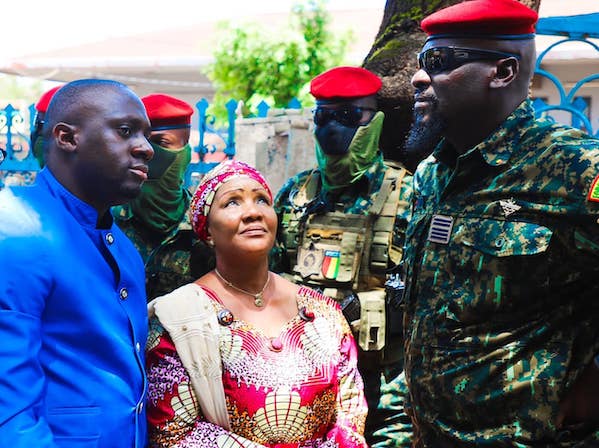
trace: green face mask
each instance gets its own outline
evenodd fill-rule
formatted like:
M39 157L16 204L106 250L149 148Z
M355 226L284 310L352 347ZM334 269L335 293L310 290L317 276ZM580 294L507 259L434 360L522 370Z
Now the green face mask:
M149 163L148 179L142 186L141 194L131 202L131 208L135 217L156 232L165 233L169 232L178 225L187 209L189 200L183 184L186 170L191 160L191 148L189 144L179 150L170 150L152 143L155 155Z
M347 153L342 155L326 155L316 140L316 152L317 162L323 176L323 188L328 191L335 192L344 189L359 179L377 159L380 155L378 145L384 119L384 112L378 111L367 125L361 126L358 128L351 142Z
M186 147L181 150L171 150L150 142L151 145L154 150L154 155L148 164L148 180L158 180L174 162L181 151L185 151Z

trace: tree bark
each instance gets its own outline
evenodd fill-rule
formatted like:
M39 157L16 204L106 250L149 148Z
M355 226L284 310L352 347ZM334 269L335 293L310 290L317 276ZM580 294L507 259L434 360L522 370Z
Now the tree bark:
M402 161L409 169L414 169L419 160L409 160L404 151L404 142L412 122L413 90L410 81L417 68L416 56L424 43L426 36L420 29L419 24L424 17L438 10L460 2L460 0L387 0L380 28L370 51L363 62L363 67L379 75L384 83L378 96L379 106L386 115L380 145L385 158ZM538 12L542 0L518 0Z

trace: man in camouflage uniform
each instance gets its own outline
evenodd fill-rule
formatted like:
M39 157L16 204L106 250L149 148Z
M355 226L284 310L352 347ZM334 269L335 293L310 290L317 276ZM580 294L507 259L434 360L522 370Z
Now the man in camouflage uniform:
M33 128L30 137L30 147L36 160L37 160L41 169L45 166L45 161L44 157L42 131L46 114L50 101L62 85L58 85L48 90L42 94L34 106L36 113Z
M366 440L375 446L410 446L411 432L409 419L403 411L403 391L398 388L402 383L391 383L403 370L403 343L401 337L400 308L402 288L399 279L399 268L406 225L409 218L409 199L411 192L411 176L406 169L396 164L384 162L378 146L384 115L376 109L376 94L382 83L375 74L359 67L336 67L314 78L311 83L311 92L317 101L314 117L318 168L300 173L285 184L274 199L279 219L278 241L273 253L273 270L290 274L296 282L317 288L340 302L346 317L354 329L360 352L358 366L364 380L369 409L366 425ZM385 400L380 400L381 394L387 395Z
M170 292L180 286L194 281L209 270L214 263L212 252L204 243L197 239L191 227L187 211L191 195L184 185L184 176L191 159L191 148L189 144L191 121L193 110L188 104L177 98L162 94L153 94L142 98L152 127L149 139L154 151L154 157L149 163L148 179L142 187L142 192L136 199L125 205L113 208L113 213L120 227L133 242L139 251L145 264L147 300Z
M408 147L418 147L419 141L443 137L431 156L420 164L414 176L413 209L406 236L405 353L405 377L410 390L406 409L413 419L415 447L479 447L483 446L546 447L599 447L599 368L594 361L599 349L599 141L576 129L536 119L528 93L535 60L534 29L538 14L515 0L472 0L443 9L422 20L422 28L429 36L419 56L420 68L411 80L415 90L415 122Z

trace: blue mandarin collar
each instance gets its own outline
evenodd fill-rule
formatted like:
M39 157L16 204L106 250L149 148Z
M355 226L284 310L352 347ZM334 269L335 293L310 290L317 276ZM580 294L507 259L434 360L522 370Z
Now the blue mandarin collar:
M96 209L89 204L78 198L65 188L54 176L51 172L48 167L44 167L37 175L36 182L46 184L50 193L60 201L74 218L84 227L96 228L99 221ZM104 216L102 220L109 224L107 228L111 227L113 223L112 218L109 211L107 213L108 217Z

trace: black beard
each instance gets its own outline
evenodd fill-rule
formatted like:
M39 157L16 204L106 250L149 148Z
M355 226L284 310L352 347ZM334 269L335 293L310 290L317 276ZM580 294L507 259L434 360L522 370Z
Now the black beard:
M443 132L445 128L445 122L435 108L429 112L428 119L425 119L425 114L417 110L414 111L413 116L414 120L406 140L405 146L405 150L408 156L412 159L422 160L430 155L443 137Z

